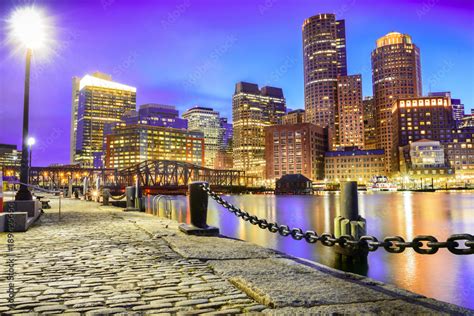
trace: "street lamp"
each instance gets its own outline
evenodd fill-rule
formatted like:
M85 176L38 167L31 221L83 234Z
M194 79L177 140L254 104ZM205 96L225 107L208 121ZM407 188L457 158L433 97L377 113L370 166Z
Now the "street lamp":
M32 146L35 145L36 141L35 138L31 137L29 137L27 141L29 152L29 168L31 172L32 160Z
M17 42L23 49L26 49L26 66L25 71L24 94L23 119L22 148L20 175L20 188L14 199L22 201L32 200L32 195L25 184L28 184L29 178L28 148L29 146L29 95L31 58L33 51L39 49L46 44L48 35L48 27L47 18L38 10L33 7L25 7L14 11L8 22L9 26L10 35L13 41Z

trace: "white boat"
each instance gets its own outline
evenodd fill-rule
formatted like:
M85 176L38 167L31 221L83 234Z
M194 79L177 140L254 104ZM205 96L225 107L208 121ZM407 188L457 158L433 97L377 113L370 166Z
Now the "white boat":
M371 183L367 185L367 191L372 192L396 192L397 190L397 186L389 181L387 177L385 176L374 176L371 181Z

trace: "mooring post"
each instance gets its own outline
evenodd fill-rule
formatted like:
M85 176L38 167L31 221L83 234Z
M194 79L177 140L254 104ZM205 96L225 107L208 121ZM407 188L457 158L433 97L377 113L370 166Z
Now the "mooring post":
M207 192L203 190L202 186L208 184L205 182L191 182L188 187L188 194L189 192L188 201L189 210L191 217L191 224L181 224L179 227L180 231L190 235L210 236L214 236L219 234L219 230L217 227L207 226L208 195Z
M128 186L125 188L126 200L126 209L123 210L126 211L139 211L139 210L135 205L135 190L136 190L135 186Z
M358 202L357 182L353 181L349 181L347 182L341 183L340 198L340 204L339 211L334 220L334 234L336 238L346 235L352 236L356 241L366 234L366 220L359 215ZM367 250L356 248L348 248L336 247L336 252L349 256L358 256L367 254Z
M103 191L103 204L104 206L108 206L109 204L110 193L110 189L104 188Z

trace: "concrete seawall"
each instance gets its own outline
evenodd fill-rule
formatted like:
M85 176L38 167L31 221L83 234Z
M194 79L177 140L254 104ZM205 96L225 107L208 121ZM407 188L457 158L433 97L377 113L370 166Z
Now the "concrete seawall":
M56 206L46 212L28 232L15 234L15 267L17 296L13 305L8 304L6 293L9 282L2 271L0 279L0 314L37 313L109 314L126 312L134 315L167 313L187 315L198 314L235 314L257 312L280 314L329 314L333 313L356 314L443 314L474 315L474 311L428 298L364 277L335 270L310 261L294 258L278 252L238 240L222 237L193 237L179 232L177 222L142 213L126 212L114 207L104 207L92 202L65 200L63 204L62 219L58 219ZM7 249L3 233L0 255L6 259Z

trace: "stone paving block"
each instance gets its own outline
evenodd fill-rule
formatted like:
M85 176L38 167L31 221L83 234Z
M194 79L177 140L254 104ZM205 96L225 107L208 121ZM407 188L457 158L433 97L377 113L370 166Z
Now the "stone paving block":
M46 312L57 311L59 312L67 309L66 306L62 305L45 305L47 306L42 306L34 308L34 311L39 313L42 312Z

